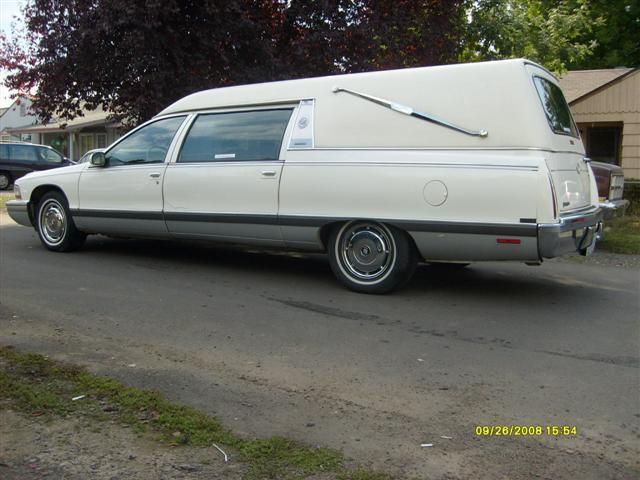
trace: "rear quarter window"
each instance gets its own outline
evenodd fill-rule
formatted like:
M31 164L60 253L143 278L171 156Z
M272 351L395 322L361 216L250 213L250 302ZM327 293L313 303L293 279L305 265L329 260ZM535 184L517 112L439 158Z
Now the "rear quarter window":
M557 134L568 135L578 138L578 131L572 118L569 107L560 88L555 84L544 78L536 76L534 82L538 95L540 99L548 122L553 132Z
M199 115L191 127L183 145L178 162L252 161L278 160L284 134L291 116L292 109L278 109L276 110L266 110Z

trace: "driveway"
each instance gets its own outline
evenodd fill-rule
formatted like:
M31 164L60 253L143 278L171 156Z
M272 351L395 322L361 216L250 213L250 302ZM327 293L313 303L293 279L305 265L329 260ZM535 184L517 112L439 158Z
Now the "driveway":
M595 264L553 260L539 267L494 263L448 272L424 265L406 289L388 296L365 296L344 290L336 283L323 256L278 254L173 242L159 242L91 237L83 251L70 254L49 253L41 247L34 230L16 226L3 213L0 230L0 342L77 362L135 385L160 389L168 396L214 414L236 432L259 436L284 435L312 444L338 448L356 460L404 477L436 479L473 478L576 478L587 479L636 478L640 475L639 330L640 271L636 257L613 257ZM577 436L500 437L475 436L476 425L576 426Z

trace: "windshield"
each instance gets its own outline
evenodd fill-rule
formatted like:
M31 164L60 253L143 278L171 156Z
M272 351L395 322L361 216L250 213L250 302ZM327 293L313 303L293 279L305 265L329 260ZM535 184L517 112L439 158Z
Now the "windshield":
M549 124L554 133L559 134L571 135L578 138L578 132L563 94L559 87L546 79L535 76L534 81L535 85Z

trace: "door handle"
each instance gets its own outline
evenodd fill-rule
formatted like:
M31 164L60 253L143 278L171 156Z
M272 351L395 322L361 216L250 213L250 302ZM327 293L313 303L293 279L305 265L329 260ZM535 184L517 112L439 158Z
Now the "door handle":
M161 173L155 172L149 174L150 177L156 179L160 177L161 175Z
M267 171L262 171L261 174L264 177L273 177L276 175L276 171L270 170L265 170Z

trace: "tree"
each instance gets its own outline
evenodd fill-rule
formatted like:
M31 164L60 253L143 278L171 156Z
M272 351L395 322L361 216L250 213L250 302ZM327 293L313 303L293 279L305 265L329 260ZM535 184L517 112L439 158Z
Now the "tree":
M80 114L82 107L93 108L99 105L134 124L153 115L172 102L194 91L229 85L347 72L453 62L458 54L460 29L463 19L462 0L159 0L30 0L25 9L26 35L11 42L0 40L0 66L10 71L6 84L15 92L35 92L33 108L46 120L54 115L70 118Z
M580 62L570 65L571 68L611 68L620 66L635 67L640 67L640 3L636 0L591 0L590 5L591 17L602 19L594 26L591 38L596 42L592 55Z
M468 61L523 57L535 60L553 70L560 71L567 69L592 68L604 68L622 65L639 66L640 30L640 7L635 0L478 0L470 1L469 12L471 19L465 34L462 59Z

